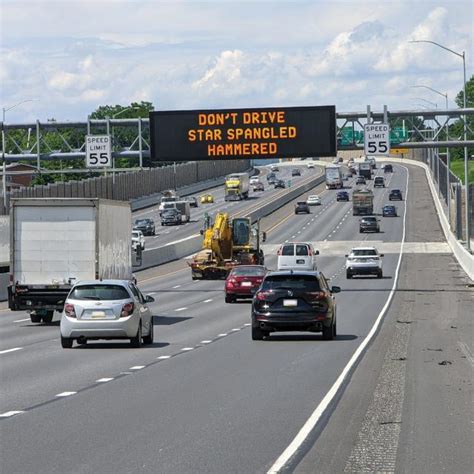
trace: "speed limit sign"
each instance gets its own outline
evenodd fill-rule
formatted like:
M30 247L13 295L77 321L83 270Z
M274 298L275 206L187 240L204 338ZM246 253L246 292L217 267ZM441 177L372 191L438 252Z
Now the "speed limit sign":
M111 139L110 135L86 135L86 168L99 168L110 167L112 166L111 147Z
M386 123L374 123L370 124L365 124L364 129L364 149L365 155L381 155L388 156L390 152L390 126Z

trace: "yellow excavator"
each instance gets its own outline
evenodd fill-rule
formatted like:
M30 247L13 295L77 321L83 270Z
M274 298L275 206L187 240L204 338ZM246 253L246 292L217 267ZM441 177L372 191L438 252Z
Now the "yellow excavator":
M250 265L264 265L264 255L260 248L260 237L258 224L256 230L252 225L250 219L245 217L230 219L228 213L218 212L212 226L209 219L206 223L206 228L202 231L203 237L202 249L188 263L191 268L192 279L224 279L234 266L245 264ZM262 233L263 239L264 242L266 233Z

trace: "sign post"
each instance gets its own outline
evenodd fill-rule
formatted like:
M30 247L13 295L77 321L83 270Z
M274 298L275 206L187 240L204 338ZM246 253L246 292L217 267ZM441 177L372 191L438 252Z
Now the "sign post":
M388 156L390 152L390 126L386 123L372 123L364 125L364 151L365 155L371 155Z
M108 168L112 167L111 139L110 135L86 135L86 168Z

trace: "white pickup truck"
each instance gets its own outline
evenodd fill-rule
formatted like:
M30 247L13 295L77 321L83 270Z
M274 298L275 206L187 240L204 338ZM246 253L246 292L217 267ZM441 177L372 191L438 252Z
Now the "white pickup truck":
M349 280L355 275L375 275L379 278L382 278L383 274L382 265L382 260L383 254L379 254L378 250L374 247L358 247L351 250L350 254L346 255L346 276Z

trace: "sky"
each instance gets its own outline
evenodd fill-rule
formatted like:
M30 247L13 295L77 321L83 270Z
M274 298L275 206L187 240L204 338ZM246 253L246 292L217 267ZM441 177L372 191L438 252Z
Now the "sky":
M445 106L445 98L426 89L410 87L424 84L448 95L450 108L455 108L454 98L463 85L462 59L432 44L408 42L412 40L432 40L461 53L465 50L468 79L473 73L473 47L474 1L390 1L386 0L370 1L251 1L67 0L0 0L0 104L5 110L27 100L5 113L5 123L22 123L53 118L59 121L83 120L100 105L129 104L133 101L151 101L158 110L335 105L337 112L365 112L367 104L380 111L385 103L390 110L418 110Z

